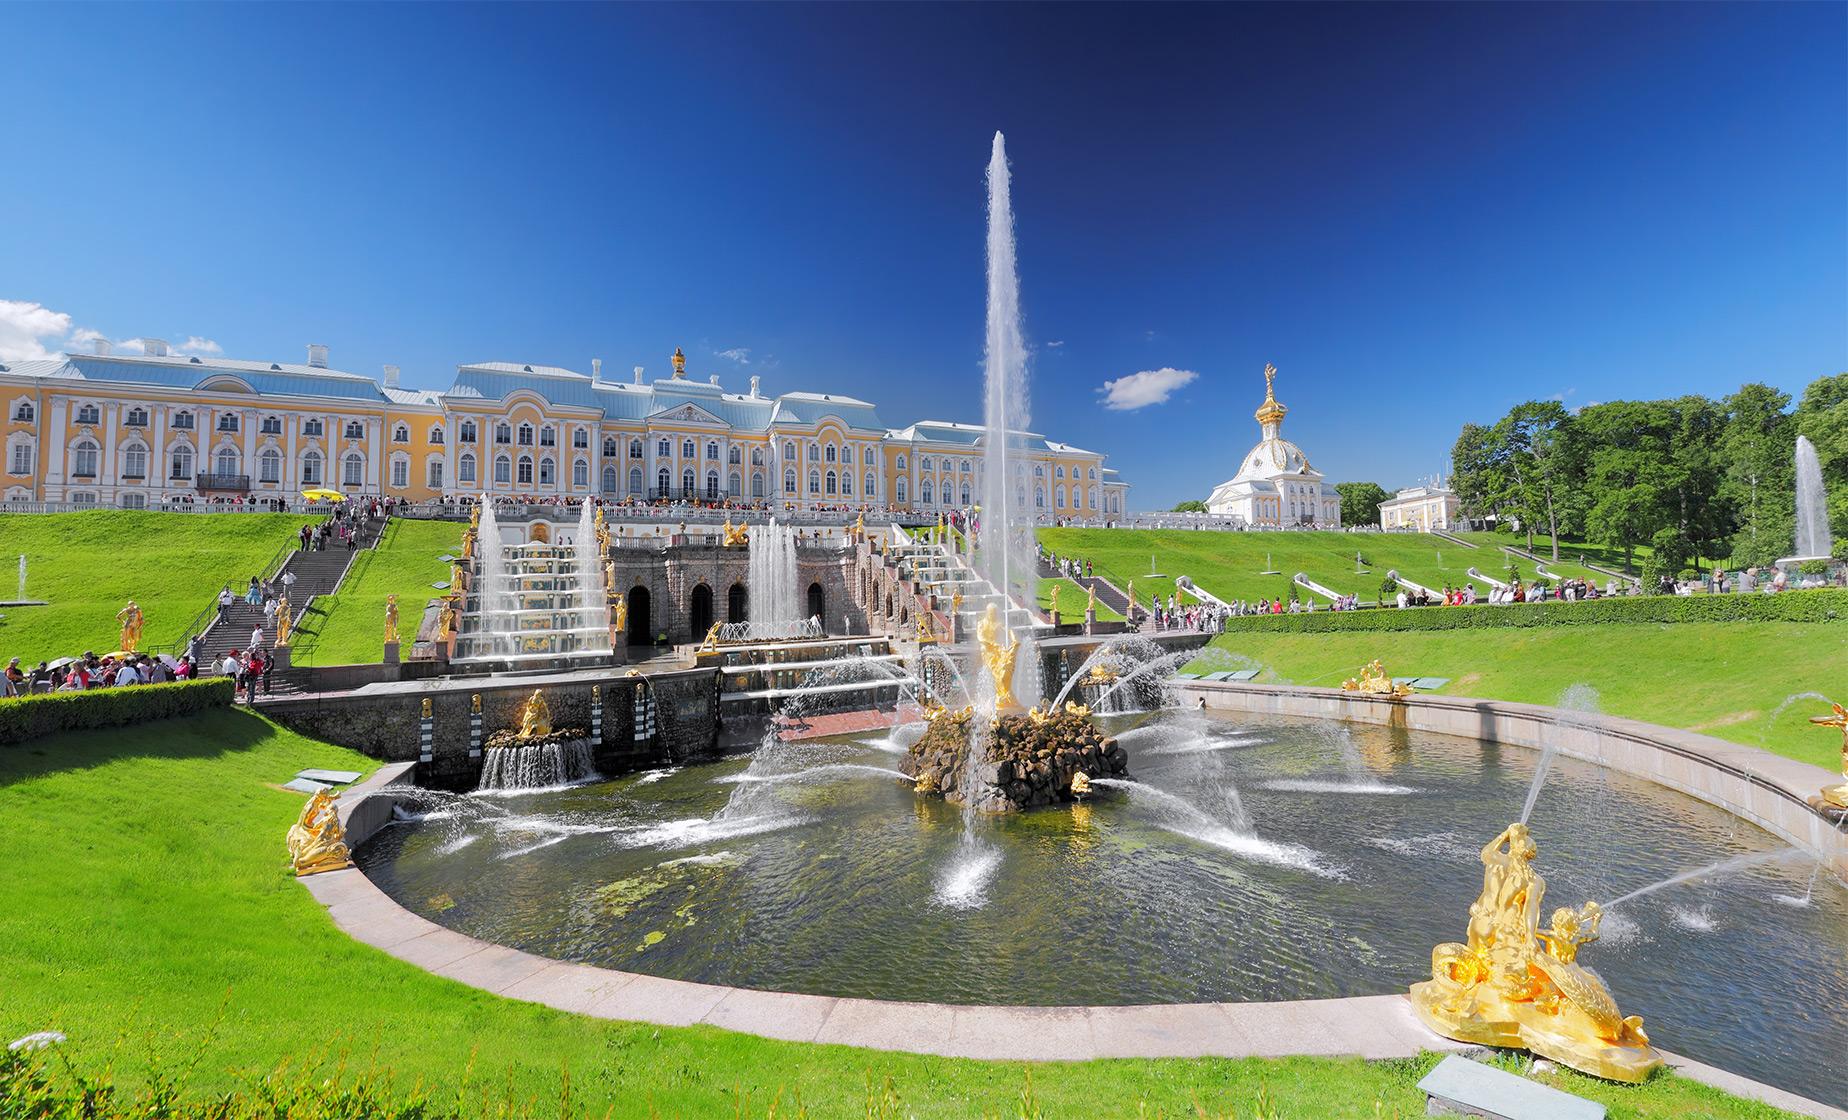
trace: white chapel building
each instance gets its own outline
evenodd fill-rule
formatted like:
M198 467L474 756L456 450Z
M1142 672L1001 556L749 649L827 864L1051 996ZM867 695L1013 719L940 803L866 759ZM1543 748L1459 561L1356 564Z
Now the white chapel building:
M1266 398L1254 415L1261 428L1261 439L1244 457L1236 476L1216 487L1206 503L1211 514L1241 517L1251 526L1339 528L1341 496L1310 463L1302 449L1281 436L1281 425L1287 410L1274 396L1275 366L1266 364Z

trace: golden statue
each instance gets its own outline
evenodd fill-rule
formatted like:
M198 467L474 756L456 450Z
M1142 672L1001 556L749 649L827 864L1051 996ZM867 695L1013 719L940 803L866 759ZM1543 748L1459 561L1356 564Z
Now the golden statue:
M461 558L467 560L472 559L475 545L475 536L474 529L465 531L463 536Z
M676 379L684 379L686 360L680 347L677 347L671 358L673 372L672 376Z
M1069 791L1075 796L1083 796L1092 792L1090 780L1082 771L1074 772Z
M917 617L917 630L916 641L918 645L933 644L938 642L933 621L934 611L929 609L919 610Z
M1128 610L1133 615L1136 604L1133 579L1126 582L1125 592L1128 603Z
M383 640L386 645L396 644L400 642L399 625L399 613L396 594L388 594L386 603Z
M1409 696L1414 691L1409 684L1396 683L1385 673L1380 659L1375 659L1364 666L1359 677L1346 679L1340 687L1344 690L1395 698Z
M734 527L728 517L723 526L722 546L728 548L749 544L749 524L740 524Z
M540 690L535 689L521 707L521 723L517 738L524 740L540 738L550 734L552 729L551 718L548 706Z
M1058 600L1061 588L1060 584L1055 582L1051 588L1050 597L1049 614L1056 616L1058 613Z
M450 587L454 590L459 591L465 590L467 585L464 567L458 564L452 564Z
M606 590L613 594L616 584L613 560L605 560L603 568Z
M1052 718L1057 708L1050 708L1044 711L1036 704L1027 710L1027 716L1034 725L1042 725Z
M349 850L344 840L344 831L333 803L338 795L322 788L311 795L297 822L286 832L285 843L296 876L301 877L352 866Z
M856 542L864 541L865 537L864 512L863 512L856 517L856 521L852 530L852 539Z
M599 505L594 508L593 517L593 523L597 529L601 529L605 527L605 516L603 507Z
M119 649L129 652L135 652L142 634L144 622L143 613L132 598L127 604L115 617L121 625Z
M977 636L982 655L994 686L997 712L1020 707L1012 692L1012 679L1015 661L1019 647L1019 640L1008 635L1000 617L997 605L990 601L977 629ZM1007 644L1003 645L1003 638L1008 638Z
M531 543L550 543L551 531L548 523L543 521L534 521L530 531Z
M471 505L469 513L469 519L468 523L471 530L477 529L479 523L481 512L481 503L479 500Z
M961 612L961 608L963 600L963 596L960 589L952 593L951 602L951 612L953 616L959 616Z
M718 638L722 624L714 622L698 648L698 652L716 653L718 648Z
M1087 585L1087 601L1086 608L1087 614L1094 615L1096 610L1096 596L1095 583Z
M628 610L625 597L612 595L612 630L616 633L622 633L626 631L626 627Z
M446 642L455 631L456 615L453 598L444 598L438 613L436 638L437 642Z
M1065 703L1065 710L1067 715L1078 719L1087 719L1090 713L1088 706L1082 705L1069 701Z
M1844 779L1848 779L1848 709L1838 702L1832 705L1832 715L1812 717L1810 722L1817 725L1840 728L1842 732L1841 762ZM1821 799L1825 805L1839 809L1848 809L1848 780L1841 785L1826 787L1821 791Z
M1098 662L1087 674L1084 683L1094 686L1102 686L1115 683L1119 678L1119 674L1108 664L1104 662Z
M288 598L284 595L278 599L275 628L276 632L274 646L278 648L290 646L292 632L291 609Z
M1591 1075L1624 1082L1641 1082L1661 1061L1643 1030L1641 1017L1621 1017L1613 998L1596 974L1575 963L1580 947L1596 939L1603 911L1593 902L1576 911L1564 907L1553 912L1551 929L1539 928L1545 881L1531 866L1538 851L1525 825L1516 823L1508 827L1480 852L1485 875L1480 896L1470 907L1465 943L1439 944L1432 953L1432 979L1411 986L1412 1004L1422 1020L1437 1033L1467 1043L1527 1050Z

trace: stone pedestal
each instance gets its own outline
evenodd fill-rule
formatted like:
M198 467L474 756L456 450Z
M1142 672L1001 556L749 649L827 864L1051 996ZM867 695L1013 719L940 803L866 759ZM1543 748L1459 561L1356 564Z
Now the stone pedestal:
M629 650L626 633L618 633L611 652L611 665L624 665L628 663L629 657Z
M383 656L382 663L386 665L398 665L400 661L400 642L385 642L383 649Z
M1084 613L1084 634L1091 635L1095 633L1096 621L1096 612L1092 609L1087 609Z
M271 654L274 670L288 670L291 666L292 650L290 646L282 645L273 648Z

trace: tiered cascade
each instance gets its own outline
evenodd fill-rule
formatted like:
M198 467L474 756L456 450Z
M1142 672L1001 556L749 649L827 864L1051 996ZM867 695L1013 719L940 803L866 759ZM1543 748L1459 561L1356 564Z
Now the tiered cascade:
M522 543L504 543L492 505L484 503L478 526L478 558L457 643L456 661L546 664L562 660L586 661L609 656L612 650L608 613L599 565L597 535L588 504L568 545L541 538Z

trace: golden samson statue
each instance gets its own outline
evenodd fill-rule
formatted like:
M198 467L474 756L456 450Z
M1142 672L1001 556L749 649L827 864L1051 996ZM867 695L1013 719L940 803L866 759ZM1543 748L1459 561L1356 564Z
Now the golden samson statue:
M521 710L521 723L518 735L519 739L526 740L541 738L550 734L552 730L551 713L541 691L535 689L523 704Z
M1553 913L1549 929L1539 927L1545 881L1531 866L1538 850L1525 824L1512 824L1481 851L1485 877L1480 895L1470 907L1465 942L1440 944L1432 952L1432 979L1411 985L1412 1004L1423 1022L1439 1034L1467 1043L1527 1050L1591 1075L1629 1083L1641 1082L1661 1061L1644 1032L1641 1016L1623 1017L1599 976L1576 963L1580 947L1596 939L1603 911L1592 901L1577 910L1562 907Z

